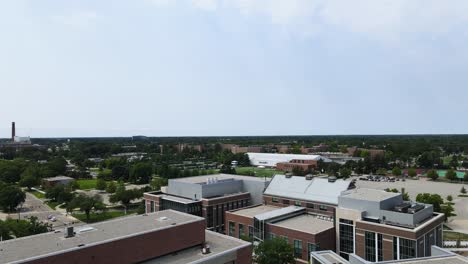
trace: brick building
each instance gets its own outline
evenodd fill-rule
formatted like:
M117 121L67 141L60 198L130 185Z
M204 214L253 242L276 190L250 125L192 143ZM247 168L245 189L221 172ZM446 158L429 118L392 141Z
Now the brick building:
M454 253L448 250L435 246L431 246L431 255L427 257L423 257L410 259L384 261L378 263L387 264L438 264L442 263L449 264L464 264L468 263L468 259L460 255ZM369 262L354 254L351 254L349 261L341 257L332 251L317 251L311 253L312 264L335 264L339 263L342 264L370 264L376 262Z
M224 232L225 228L224 212L230 210L241 208L262 203L262 199L263 192L269 181L262 178L238 175L219 174L215 175L202 176L174 179L170 179L165 192L151 192L143 194L146 202L146 211L148 213L162 210L171 209L203 217L206 219L206 225L209 230L220 232Z
M334 217L335 208L338 204L338 198L341 192L354 188L354 182L352 181L339 179L335 181L321 177L309 177L282 175L275 175L265 191L263 196L264 204L282 207L286 207L292 205L304 207L306 208L308 212Z
M205 222L203 218L170 210L150 214L131 216L94 224L90 226L70 227L63 232L59 230L53 232L0 242L0 258L2 263L23 263L38 264L73 263L77 264L86 263L185 263L251 263L252 247L250 243L205 230Z
M287 240L294 249L294 254L298 263L308 263L310 252L322 249L335 250L335 233L333 219L316 215L308 214L305 208L293 206L285 207L278 207L267 205L259 205L252 207L226 212L226 234L237 238L248 237L254 241L261 241L275 237L280 237Z
M58 176L54 177L46 178L42 179L42 183L41 183L43 188L48 188L53 187L59 185L66 185L70 183L75 180L73 178L65 176Z
M339 198L339 203L336 211L337 253L348 260L350 254L354 254L368 261L379 261L396 260L430 256L430 250L432 245L442 246L442 228L444 220L444 214L434 213L432 205L419 204L403 201L402 194L370 189L355 189L343 193Z
M300 169L305 172L310 172L316 169L317 169L318 161L316 160L308 160L294 159L288 162L281 162L276 164L276 169L282 171L287 172L291 172L296 168Z

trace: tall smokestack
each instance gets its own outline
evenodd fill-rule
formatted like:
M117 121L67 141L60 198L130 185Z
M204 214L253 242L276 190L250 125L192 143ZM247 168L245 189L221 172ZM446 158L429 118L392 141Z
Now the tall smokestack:
M15 122L12 122L12 139L13 143L16 135L15 125Z

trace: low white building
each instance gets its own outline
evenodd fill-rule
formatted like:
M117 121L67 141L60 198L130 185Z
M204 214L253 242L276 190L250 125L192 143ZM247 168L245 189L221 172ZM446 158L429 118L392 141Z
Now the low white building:
M289 162L292 160L321 160L325 162L331 162L331 160L325 157L318 155L295 154L285 154L263 153L246 153L249 157L251 165L256 166L275 167L278 163L285 162Z

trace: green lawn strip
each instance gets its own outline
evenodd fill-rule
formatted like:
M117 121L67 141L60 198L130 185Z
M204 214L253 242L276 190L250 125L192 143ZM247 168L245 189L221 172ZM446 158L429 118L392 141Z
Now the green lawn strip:
M30 193L32 194L36 197L40 199L41 199L45 198L45 194L42 193L37 191L31 191Z
M104 221L115 218L125 216L124 212L122 211L104 211L106 212L95 213L91 213L89 223L92 223ZM86 222L86 214L82 213L73 213L72 216L80 220L81 221ZM126 215L130 215L136 213L136 210L128 210Z
M60 204L57 202L51 201L47 201L46 204L54 210L56 209L56 207Z
M464 240L468 240L468 234L466 234L455 232L444 230L443 235L444 236L444 240L448 241L459 240L457 239Z
M255 172L255 176L260 177L271 177L277 174L284 174L284 172L275 170L276 169L267 168L247 167L237 167L236 169L236 173L242 175L254 175L254 171Z
M79 179L78 181L77 179L78 186L79 184L79 189L84 190L88 190L97 188L96 187L97 179Z

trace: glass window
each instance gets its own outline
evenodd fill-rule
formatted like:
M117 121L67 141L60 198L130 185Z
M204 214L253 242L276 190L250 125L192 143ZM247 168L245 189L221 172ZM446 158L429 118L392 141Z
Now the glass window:
M295 258L302 258L302 241L300 240L294 240L294 254Z
M272 197L272 202L274 203L278 203L279 201L277 197Z
M442 247L442 226L438 226L436 230L436 244L438 247Z
M425 256L430 256L431 254L431 246L436 244L435 243L434 230L432 230L432 231L426 234L425 237Z
M393 259L396 260L398 259L398 246L397 242L398 244L398 239L397 237L393 237Z
M400 259L407 259L416 257L416 241L402 238L399 238L399 240L400 246L399 244L400 250Z
M150 201L150 211L151 213L155 211L155 205L154 201Z
M229 222L229 236L235 236L235 223L234 223L230 221Z
M240 237L244 236L244 225L239 223L238 226L238 238L242 238Z
M383 261L383 235L381 234L377 234L377 239L378 255L378 261Z
M268 236L269 239L271 240L275 238L277 236L273 233L269 233Z
M320 249L319 244L308 243L308 258L310 262L310 253L315 251L319 251Z
M248 228L249 234L248 235L250 239L253 239L254 234L254 230L253 226L249 226Z
M281 238L285 240L287 243L289 241L287 236L281 236Z
M348 259L348 254L350 253L354 253L354 232L353 221L344 219L340 219L339 230L339 235L340 255L345 258Z
M366 231L365 234L365 259L368 261L375 262L376 260L376 255L375 257L376 250L375 232L370 232Z
M295 201L295 206L301 206L301 202L299 201Z
M283 199L283 204L288 205L290 204L290 201L289 200Z
M307 203L306 207L312 209L314 209L314 204L308 203Z
M319 209L323 211L327 211L327 206L323 205L321 205L320 204Z

